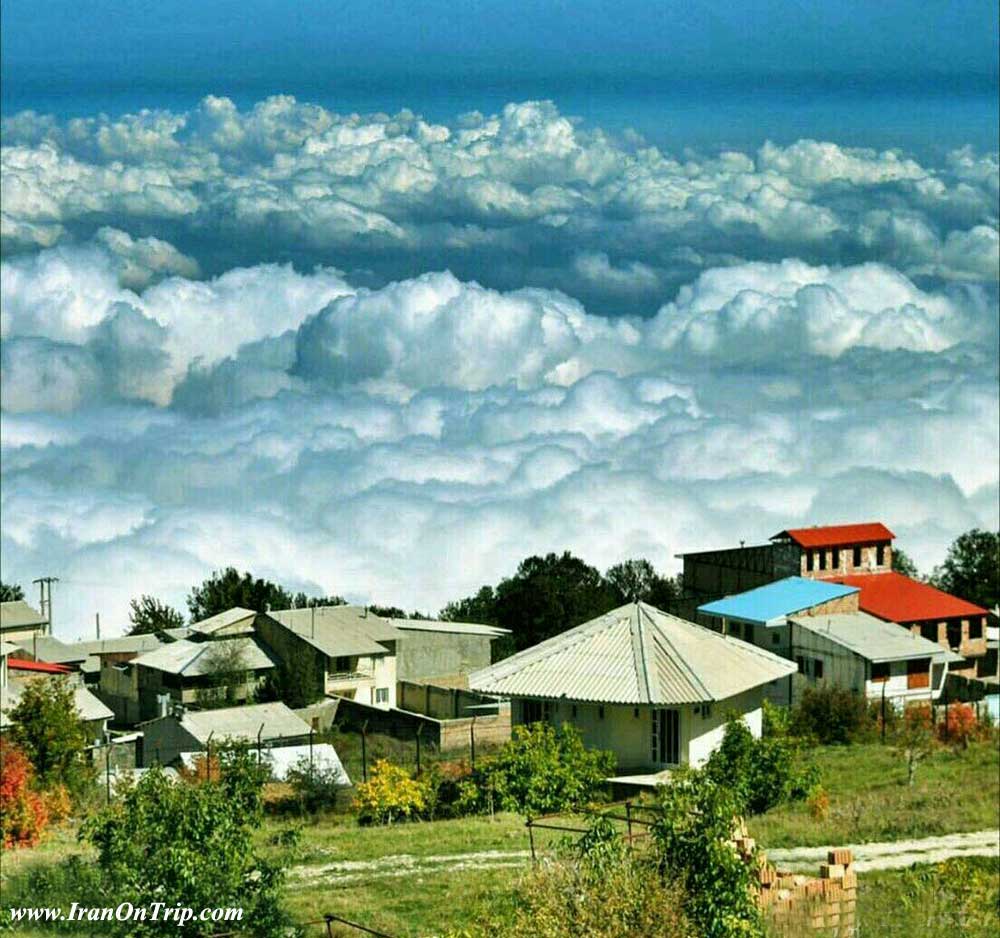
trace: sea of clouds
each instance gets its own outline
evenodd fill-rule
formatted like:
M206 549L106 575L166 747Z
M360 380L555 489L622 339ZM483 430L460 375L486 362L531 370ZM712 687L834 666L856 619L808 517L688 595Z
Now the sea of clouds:
M509 572L529 552L570 549L601 567L637 554L672 572L677 552L761 539L792 523L882 519L926 568L963 529L998 523L998 157L965 148L928 167L905 155L807 141L746 152L664 154L630 133L619 138L577 124L547 103L510 104L498 116L467 115L444 127L410 114L343 116L279 96L241 113L225 98L207 98L193 111L67 121L24 112L4 120L2 157L3 579L56 575L57 635L85 633L96 610L113 630L124 626L129 597L148 591L181 605L187 587L229 563L301 588L431 610Z

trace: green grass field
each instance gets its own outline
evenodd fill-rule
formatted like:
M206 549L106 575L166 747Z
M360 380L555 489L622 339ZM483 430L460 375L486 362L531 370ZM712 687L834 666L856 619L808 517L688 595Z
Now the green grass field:
M528 865L528 838L523 818L511 814L361 828L351 815L332 814L304 819L269 817L259 835L264 852L283 853L291 865L286 890L289 907L297 921L309 921L331 911L401 938L439 934L472 922L484 903L505 897ZM939 751L920 766L914 787L906 787L904 762L890 749L876 745L818 748L815 753L830 800L829 817L815 821L804 805L786 805L751 821L751 831L763 847L852 843L996 828L1000 822L1000 758L995 745L983 743L959 753ZM962 871L996 871L995 862L962 860L947 878L903 870L862 875L858 901L860 937L978 934L972 926L956 927L954 913L962 907ZM51 867L69 855L83 853L71 825L56 830L36 849L3 853L4 904L26 901L25 884L30 870ZM538 831L535 844L542 851L566 840L566 834ZM292 827L300 831L293 848L277 846L281 833ZM66 896L31 896L33 904L69 904ZM42 932L18 931L33 938Z

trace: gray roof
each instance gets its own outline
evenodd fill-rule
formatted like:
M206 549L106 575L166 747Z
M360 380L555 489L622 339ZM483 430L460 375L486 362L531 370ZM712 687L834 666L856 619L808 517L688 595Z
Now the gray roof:
M233 634L251 634L254 629L254 620L258 614L256 611L240 607L233 607L223 612L191 624L190 631L205 635L212 635L227 629L232 630ZM235 627L243 624L239 629Z
M19 650L18 646L10 642L4 641L0 641L0 657L6 657Z
M470 675L470 689L489 694L545 698L563 698L604 703L670 705L723 700L795 672L795 664L762 649L663 612L645 603L630 603Z
M475 623L458 622L439 620L405 619L393 618L388 620L395 628L405 631L423 631L456 634L478 635L493 638L499 637L510 634L510 630L494 626Z
M24 600L18 600L0 603L0 629L35 626L47 623L47 619Z
M21 639L14 640L14 644L23 651L29 652L39 661L60 664L82 663L88 656L88 652L80 647L80 643L65 643L54 637L46 635L41 635L33 638Z
M180 725L204 745L210 736L218 743L226 739L256 740L263 724L261 740L288 737L309 736L311 727L280 701L262 704L201 711L187 711L180 719Z
M114 714L106 705L89 690L83 687L78 686L73 688L74 700L77 710L82 720L87 721L106 719L112 719ZM0 689L0 727L7 727L10 722L6 712L16 706L20 698L24 686L22 682L11 680L4 688Z
M134 659L132 664L187 677L199 676L212 673L213 662L218 660L215 655L238 649L242 651L243 659L242 667L248 670L261 670L273 668L275 664L252 638L241 637L237 638L197 643L183 640L163 645Z
M943 646L913 633L901 625L885 621L863 612L857 613L791 617L790 621L796 626L826 638L868 660L876 663L929 657L937 661L960 662L964 659Z
M155 634L146 633L142 634L122 636L110 638L81 641L74 643L72 647L82 649L87 656L104 654L121 653L139 653L152 650L164 644Z
M381 618L363 607L341 605L321 607L274 611L267 613L272 617L329 657L364 655L385 655L389 650L379 642L398 641L404 634L388 620Z

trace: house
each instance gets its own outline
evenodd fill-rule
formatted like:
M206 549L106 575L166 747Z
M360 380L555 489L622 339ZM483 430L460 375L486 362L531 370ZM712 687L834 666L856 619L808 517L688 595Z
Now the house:
M295 668L310 669L324 695L333 694L388 709L396 706L396 650L404 632L364 607L340 605L273 611L258 617L256 627L259 636L282 662L295 662Z
M470 675L469 684L474 691L510 699L514 725L541 721L574 724L588 746L610 750L617 756L619 771L655 772L682 764L701 765L720 744L729 713L740 713L756 737L762 730L762 702L766 685L794 673L796 665L763 649L637 602L614 610Z
M203 640L251 636L256 632L255 625L259 617L266 614L240 607L234 607L184 628L185 636L197 640Z
M859 588L796 576L792 576L719 600L698 606L696 620L716 631L742 639L790 660L795 660L791 652L788 619L795 614L805 616L857 612ZM791 677L768 686L767 695L772 703L787 705L792 703L792 681Z
M71 681L75 706L86 731L88 744L97 745L105 739L108 720L113 717L112 711L98 698L80 682L80 675L72 675L66 666L46 662L32 661L14 656L20 651L10 651L14 646L4 642L0 654L3 662L0 666L0 731L8 729L9 723L9 711L17 706L27 682L34 679L59 676L64 676Z
M836 582L859 588L859 609L880 619L897 623L905 628L962 656L966 660L960 665L952 666L951 671L965 677L977 678L981 667L987 669L987 638L986 633L988 610L898 573L889 571L876 576L861 575L841 577Z
M747 546L742 541L738 547L678 554L683 563L684 595L701 602L743 592L791 576L818 578L891 571L893 533L880 522L786 529L773 536L768 543Z
M0 602L0 640L9 641L15 641L21 639L30 639L35 635L45 636L48 631L48 619L23 600Z
M435 620L391 618L388 622L402 633L396 648L396 680L443 686L467 686L468 674L492 663L492 644L497 639L510 634L509 630L481 624Z
M205 752L211 745L219 745L231 741L271 747L283 745L308 745L311 727L281 702L202 711L188 711L170 714L142 723L143 745L142 765L146 767L156 764L168 766L180 761L183 753Z
M788 621L790 654L797 663L799 676L794 684L798 690L803 685L829 684L846 688L874 700L883 698L897 706L916 701L931 701L940 695L950 663L963 663L961 657L937 643L862 612L844 614L789 616Z
M111 658L101 663L100 696L114 709L117 722L128 725L162 715L171 702L188 706L204 705L218 694L220 674L231 671L244 673L246 679L226 689L234 702L246 701L275 665L274 661L252 637L196 642L183 639L157 647L120 664Z

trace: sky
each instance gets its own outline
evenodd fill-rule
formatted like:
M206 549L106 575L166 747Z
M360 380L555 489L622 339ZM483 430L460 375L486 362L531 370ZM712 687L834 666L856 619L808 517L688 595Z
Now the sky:
M55 575L56 635L85 635L98 611L105 630L124 628L129 597L151 592L181 607L190 586L230 563L304 590L431 611L509 573L528 552L570 549L602 568L633 555L674 573L677 552L762 539L791 524L883 519L925 570L940 561L950 539L970 527L998 524L998 266L997 5L749 2L741 4L511 3L24 2L2 7L2 523L3 580Z

